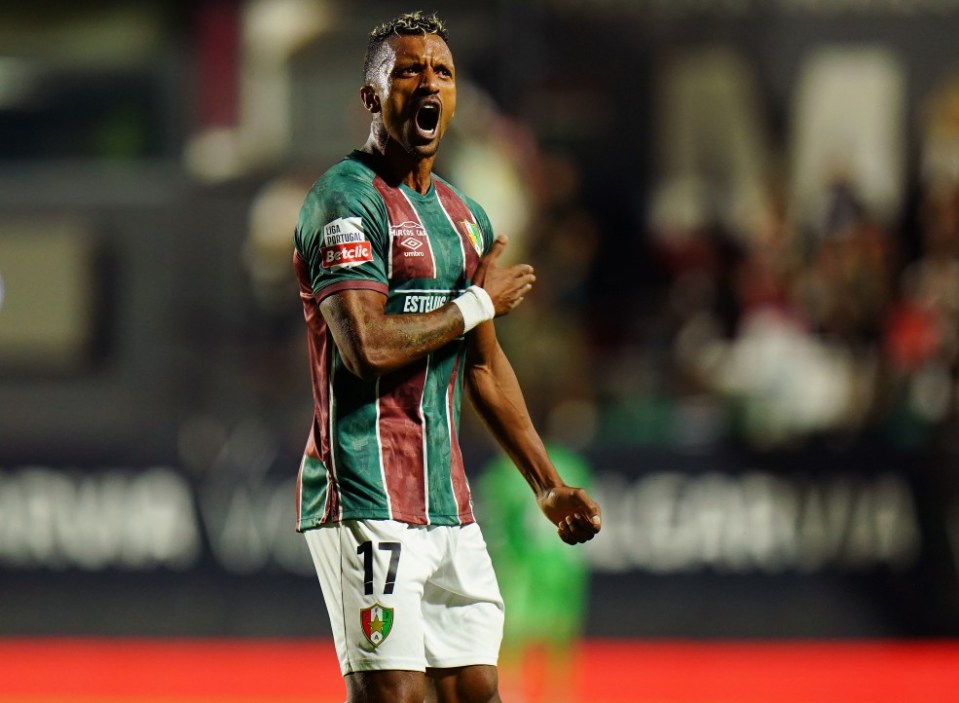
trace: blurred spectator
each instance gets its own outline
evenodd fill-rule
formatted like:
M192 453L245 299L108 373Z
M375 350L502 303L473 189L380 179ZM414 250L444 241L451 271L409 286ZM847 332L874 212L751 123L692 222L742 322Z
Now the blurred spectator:
M891 298L895 261L891 240L866 211L852 185L843 181L835 181L827 190L828 197L824 223L818 230L822 233L811 242L810 259L799 284L799 296L812 328L820 334L839 339L850 345L871 342L877 338L885 308Z
M503 646L501 652L500 674L506 700L526 703L562 703L573 700L572 666L575 646L586 619L589 571L584 550L570 550L556 538L556 527L543 520L535 501L530 500L529 487L507 457L500 456L484 468L476 485L477 499L484 518L484 534L497 575L506 610ZM555 443L547 442L550 457L569 484L589 488L591 473L590 467L581 456Z
M755 229L766 202L770 158L766 119L760 100L756 78L747 58L731 47L707 46L680 52L669 58L659 77L657 95L659 168L660 174L656 188L653 230L663 246L670 248L678 244L683 231L690 234L703 227L716 227L736 240L748 239Z
M537 425L577 446L592 439L595 424L594 395L586 327L586 283L592 269L599 242L598 225L582 204L580 167L567 152L544 150L526 129L500 112L487 95L468 82L462 92L467 107L458 112L468 118L450 134L450 148L440 166L450 177L482 195L494 227L511 238L505 258L530 262L538 272L534 293L509 316L497 322L497 333L511 354L511 365L523 381L530 412Z
M652 195L650 233L669 274L670 291L658 331L673 341L670 361L657 365L674 379L665 386L674 397L701 398L704 393L727 400L728 426L751 445L764 448L792 445L820 435L856 433L878 418L880 394L880 345L888 325L887 311L894 300L901 247L894 238L904 195L903 74L895 56L876 48L829 48L811 52L803 69L792 114L791 173L783 188L776 188L771 164L780 161L767 139L752 72L734 53L715 50L685 55L664 70L659 141L663 144L662 177Z
M804 61L791 107L790 164L790 212L796 226L813 235L821 234L826 212L835 207L833 190L837 183L848 184L871 219L884 228L897 226L905 195L905 79L903 67L892 50L880 47L832 46L813 50Z
M953 72L937 88L922 107L921 162L921 174L924 188L932 197L937 198L946 195L959 184L959 72Z
M295 318L299 323L299 311L291 311L288 301L296 291L296 283L292 273L293 244L292 237L300 207L315 178L315 174L295 174L291 172L268 180L252 199L249 215L249 228L243 250L243 260L250 278L252 294L258 311L271 318Z
M511 360L517 373L523 380L532 417L549 433L577 447L592 439L595 424L594 387L587 327L586 285L599 245L598 225L582 205L580 193L580 169L570 155L556 151L539 152L536 206L527 237L528 259L537 271L537 282L532 295L507 318L498 323L498 333L511 352Z
M889 311L884 328L883 351L888 367L886 391L889 408L889 430L899 442L915 445L927 441L934 429L956 419L959 370L959 80L955 75L943 82L924 105L921 136L922 192L918 257L902 269L899 282L899 298Z

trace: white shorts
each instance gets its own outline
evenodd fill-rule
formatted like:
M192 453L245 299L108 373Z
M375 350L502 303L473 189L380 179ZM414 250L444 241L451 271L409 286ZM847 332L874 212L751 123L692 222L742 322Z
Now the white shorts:
M404 670L423 671L427 668L445 668L472 665L496 665L503 632L503 603L486 546L478 525L450 526L421 526L386 520L354 520L320 527L304 533L315 564L330 620L342 674L372 670Z

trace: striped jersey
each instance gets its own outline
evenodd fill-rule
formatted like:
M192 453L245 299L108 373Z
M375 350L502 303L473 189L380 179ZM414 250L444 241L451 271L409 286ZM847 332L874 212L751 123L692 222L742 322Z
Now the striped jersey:
M376 290L387 296L386 314L426 313L443 305L469 287L475 270L493 241L492 228L481 206L435 175L425 196L402 184L390 184L374 170L369 155L355 151L324 174L307 194L294 235L294 262L307 328L315 414L297 479L297 529L301 531L348 519L390 519L413 524L453 525L474 522L471 498L458 437L466 344L462 337L405 367L372 380L362 380L346 368L318 306L327 295L350 289Z

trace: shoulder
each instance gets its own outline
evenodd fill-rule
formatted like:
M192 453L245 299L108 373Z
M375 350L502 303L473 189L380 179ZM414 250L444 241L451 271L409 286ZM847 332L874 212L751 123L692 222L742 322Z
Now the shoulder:
M387 214L383 199L373 184L376 174L366 165L351 155L327 170L314 184L306 196L299 215L296 231L297 242L315 237L327 226L338 221L353 221L356 227L373 236L385 226Z
M383 200L373 184L376 173L360 160L351 155L345 158L329 169L316 181L307 195L306 206L323 207L339 207L352 204L375 204Z

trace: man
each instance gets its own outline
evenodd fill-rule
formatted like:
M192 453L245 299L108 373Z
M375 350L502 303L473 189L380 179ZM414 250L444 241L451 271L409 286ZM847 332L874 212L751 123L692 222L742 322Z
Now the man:
M529 265L496 266L507 240L496 237L482 208L431 172L437 150L456 107L455 69L444 25L437 17L411 13L380 26L371 33L360 97L373 118L368 142L321 177L306 198L296 230L294 259L308 331L315 414L298 480L298 529L304 532L317 569L350 703L441 701L445 703L498 702L496 663L503 627L502 602L483 539L475 521L457 434L463 385L495 438L526 478L544 515L556 526L560 538L571 544L587 541L600 529L600 509L582 490L563 484L530 420L517 380L497 341L492 320L519 305L536 279Z

